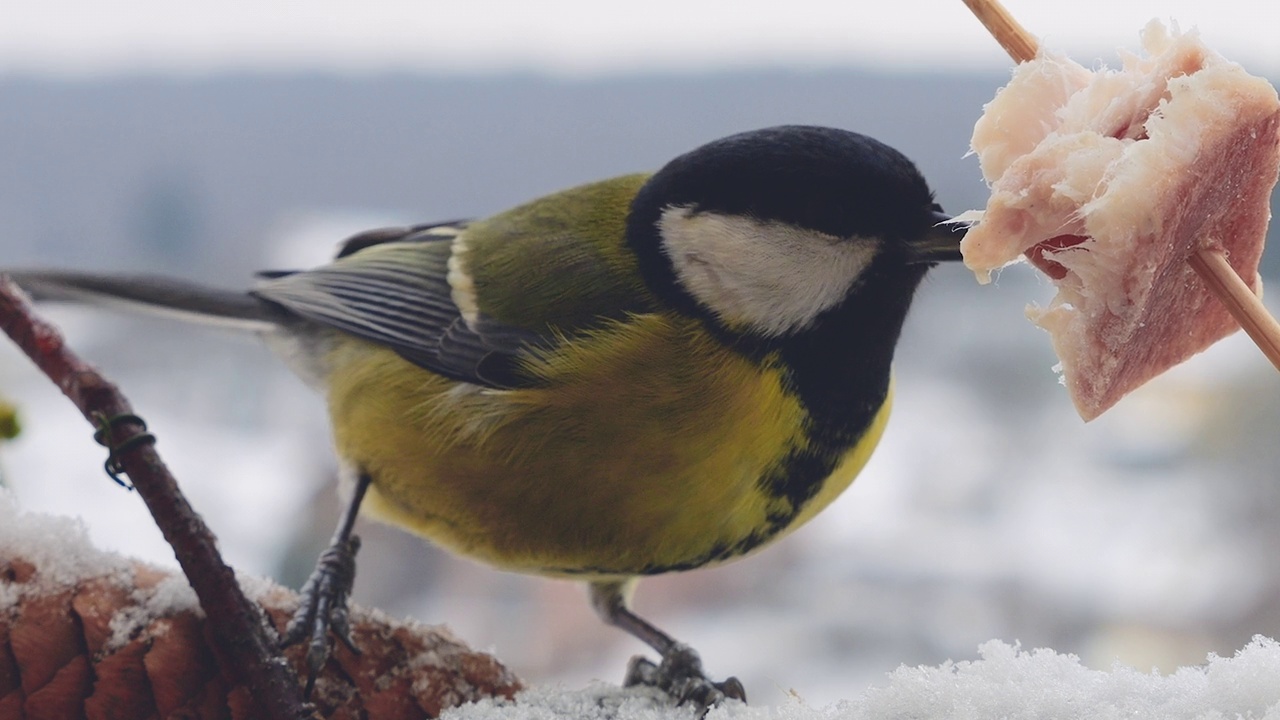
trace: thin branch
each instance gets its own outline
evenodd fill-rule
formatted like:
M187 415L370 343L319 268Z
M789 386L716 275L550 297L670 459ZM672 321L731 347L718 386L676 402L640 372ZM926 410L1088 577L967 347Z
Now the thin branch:
M297 677L282 658L266 632L264 619L259 609L245 598L230 567L219 557L214 536L183 496L151 442L135 442L113 456L132 482L173 550L209 621L225 670L249 687L264 716L273 720L294 720L314 717L304 706ZM119 448L145 430L117 388L67 348L59 332L51 325L35 316L19 290L8 278L0 274L0 327L77 407L88 421L99 428L103 418L116 418L105 438L109 447Z

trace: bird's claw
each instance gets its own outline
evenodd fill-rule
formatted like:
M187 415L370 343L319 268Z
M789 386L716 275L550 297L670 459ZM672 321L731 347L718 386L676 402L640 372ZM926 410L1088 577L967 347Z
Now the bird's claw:
M349 618L348 599L354 583L355 571L355 558L360 546L360 539L355 535L332 545L321 555L316 567L300 592L300 604L287 625L281 641L282 648L308 640L306 657L308 676L305 692L308 697L314 686L316 678L331 654L330 632L355 654L360 652L351 637Z
M658 688L674 699L679 704L689 703L699 708L701 714L728 698L746 702L746 693L742 684L735 676L718 683L709 680L703 672L700 657L692 648L681 644L669 651L658 665L641 656L634 656L628 665L624 686L628 687L640 685Z

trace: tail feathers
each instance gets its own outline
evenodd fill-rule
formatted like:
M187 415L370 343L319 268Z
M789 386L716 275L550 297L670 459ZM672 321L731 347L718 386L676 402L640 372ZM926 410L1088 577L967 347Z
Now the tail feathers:
M36 301L66 301L96 305L121 307L125 309L179 317L185 320L232 326L250 330L269 330L287 319L289 314L284 309L241 291L232 291L214 288L186 281L154 276L111 276L59 271L2 271Z

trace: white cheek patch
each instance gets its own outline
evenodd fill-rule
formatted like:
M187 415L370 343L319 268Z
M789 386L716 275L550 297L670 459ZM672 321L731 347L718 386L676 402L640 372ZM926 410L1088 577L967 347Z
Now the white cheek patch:
M822 313L841 302L878 251L878 241L866 238L840 238L778 222L712 213L693 213L688 207L665 208L658 223L663 243L680 283L690 294L731 328L745 326L766 336L778 336L805 329Z

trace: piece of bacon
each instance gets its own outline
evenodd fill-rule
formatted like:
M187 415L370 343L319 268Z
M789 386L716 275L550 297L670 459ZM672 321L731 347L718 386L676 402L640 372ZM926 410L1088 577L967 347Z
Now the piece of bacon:
M1232 267L1255 292L1261 292L1257 271L1270 215L1269 198L1280 171L1280 101L1273 87L1207 48L1194 32L1182 34L1153 21L1142 34L1146 56L1123 55L1123 69L1091 71L1064 57L1043 54L1017 67L1010 83L988 104L971 141L992 192L987 208L961 244L966 264L986 283L992 271L1025 256L1056 283L1058 292L1047 308L1028 307L1027 317L1050 333L1072 399L1085 421L1096 417L1136 387L1238 329L1238 325L1186 262L1203 247L1223 249Z

